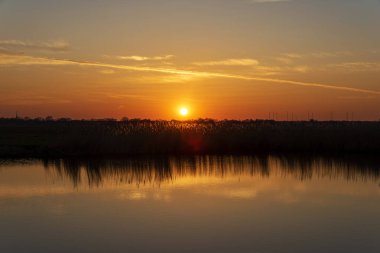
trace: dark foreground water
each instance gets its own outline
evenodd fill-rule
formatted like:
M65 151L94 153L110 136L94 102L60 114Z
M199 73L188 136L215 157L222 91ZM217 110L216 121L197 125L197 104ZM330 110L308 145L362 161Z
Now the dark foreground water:
M248 157L227 156L223 157L203 156L198 157L110 160L1 161L0 166L0 253L35 252L217 252L288 253L303 252L329 252L340 253L359 252L380 253L380 162L365 158L348 158L332 159L324 158Z

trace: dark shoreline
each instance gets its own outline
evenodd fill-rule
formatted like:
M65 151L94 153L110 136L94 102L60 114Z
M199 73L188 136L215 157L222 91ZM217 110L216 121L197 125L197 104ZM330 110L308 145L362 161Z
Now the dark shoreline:
M301 121L293 122L285 121L251 120L240 121L232 120L217 121L206 119L187 121L171 121L133 120L118 121L110 120L36 120L0 119L0 157L7 158L67 158L84 157L88 158L141 156L146 155L236 155L279 154L306 154L329 155L367 154L376 155L380 154L380 122L338 121Z

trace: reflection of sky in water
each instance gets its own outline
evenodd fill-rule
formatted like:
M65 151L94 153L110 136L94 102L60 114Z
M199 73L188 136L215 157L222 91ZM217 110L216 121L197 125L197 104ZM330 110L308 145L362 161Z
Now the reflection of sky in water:
M347 162L340 160L315 159L308 161L287 160L276 157L261 159L242 157L199 157L192 159L175 159L128 161L69 162L65 161L14 163L5 163L0 166L0 223L2 227L0 234L0 252L38 252L50 250L57 252L79 251L84 252L220 252L379 252L380 248L378 241L380 222L377 218L380 210L380 199L379 174L375 163Z

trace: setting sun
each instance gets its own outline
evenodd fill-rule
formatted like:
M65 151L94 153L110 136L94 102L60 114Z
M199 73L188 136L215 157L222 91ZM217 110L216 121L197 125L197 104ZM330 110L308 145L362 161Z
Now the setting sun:
M179 111L180 115L185 116L186 116L190 113L189 112L188 108L182 107L182 109L181 107Z
M201 253L265 252L286 253L320 252L331 253L351 252L380 253L380 218L380 67L380 0L91 0L54 1L44 0L0 0L0 225L0 253L51 252L124 252L137 253L154 251L172 253L192 250ZM29 232L42 228L44 233Z

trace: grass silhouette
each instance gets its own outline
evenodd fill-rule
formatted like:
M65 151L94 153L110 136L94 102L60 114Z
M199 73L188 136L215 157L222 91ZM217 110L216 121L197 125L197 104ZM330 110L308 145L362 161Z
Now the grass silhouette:
M380 122L316 121L293 122L260 120L247 120L243 121L229 120L218 121L205 119L186 121L157 121L136 119L119 121L109 119L103 120L71 120L67 119L57 120L40 120L0 119L0 156L5 157L53 157L88 156L160 155L199 154L243 154L297 152L320 153L380 153Z

